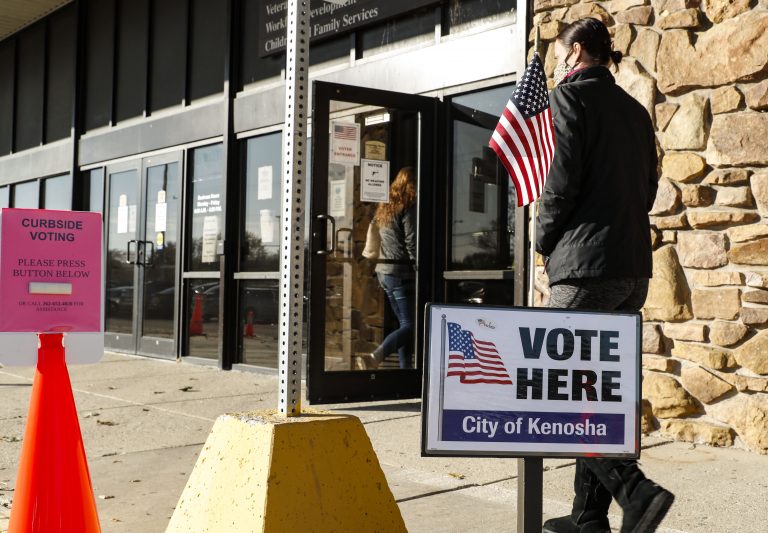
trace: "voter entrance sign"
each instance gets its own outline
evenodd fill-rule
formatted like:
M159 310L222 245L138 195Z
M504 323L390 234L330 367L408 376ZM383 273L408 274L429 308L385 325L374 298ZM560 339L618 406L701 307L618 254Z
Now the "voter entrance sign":
M429 306L426 319L427 351L422 446L423 455L480 455L522 457L637 457L639 453L641 319L639 314L614 314L555 309L484 307L433 304Z
M67 363L85 363L98 361L103 354L102 219L99 213L29 209L5 209L0 209L0 363L7 365L34 365L37 357L38 333L65 333L64 345L67 349Z

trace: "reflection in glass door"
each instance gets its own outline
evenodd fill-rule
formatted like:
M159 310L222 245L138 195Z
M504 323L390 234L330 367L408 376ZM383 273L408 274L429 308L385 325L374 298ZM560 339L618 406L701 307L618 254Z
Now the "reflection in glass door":
M419 396L421 379L420 314L430 292L431 279L418 277L418 264L430 264L431 243L416 236L428 234L432 221L431 167L435 100L424 97L319 82L315 83L313 186L312 201L311 306L308 397L312 403ZM363 255L370 229L382 239L372 254Z
M178 155L171 161L155 158L145 161L145 191L143 204L142 275L141 337L139 351L169 356L175 356L174 343L177 319L177 247L180 198Z
M246 143L243 191L243 213L240 238L240 269L234 276L238 283L239 316L238 327L238 345L241 363L276 368L278 361L279 320L280 204L281 151L282 136L279 131L249 139Z
M139 169L135 163L129 166L110 168L108 172L108 187L109 193L107 221L106 266L105 340L108 347L123 351L136 351L136 343L134 296L136 283L137 245L137 225L139 190L138 183Z
M325 370L331 372L404 369L413 368L417 216L416 207L418 180L418 112L383 108L347 111L351 103L330 100L331 109L327 212L332 228L328 238L333 245L326 255ZM363 256L370 227L372 238L380 237L384 241L374 250L375 256ZM355 155L345 160L347 150Z
M109 348L122 351L175 358L178 288L178 255L177 248L179 225L180 187L179 183L180 154L175 153L149 159L108 167L107 172L108 202L106 215L107 229L105 340Z
M451 166L449 254L447 268L442 274L446 287L446 301L453 303L476 304L511 305L522 293L516 290L515 278L521 278L524 268L523 245L519 242L524 234L524 210L516 209L516 195L507 173L487 143L512 90L510 85L452 97L449 105L450 121Z
M214 360L219 360L220 304L220 256L223 251L225 203L224 192L226 184L223 160L223 145L219 143L197 148L190 152L187 174L187 205L185 261L184 270L186 313L184 319L184 340L181 355Z

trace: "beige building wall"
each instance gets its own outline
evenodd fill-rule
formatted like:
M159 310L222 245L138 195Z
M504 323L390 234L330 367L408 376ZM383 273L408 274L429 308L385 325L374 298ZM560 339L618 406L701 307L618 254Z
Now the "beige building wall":
M720 446L739 446L768 455L768 0L615 0L604 2L580 2L576 0L535 0L534 26L539 25L546 68L550 76L554 68L553 45L555 36L569 22L589 15L604 20L614 37L614 48L626 55L615 75L619 84L647 108L656 126L660 159L659 195L651 213L655 271L644 311L643 353L643 429L677 439ZM546 281L540 266L537 284L541 297L546 298Z

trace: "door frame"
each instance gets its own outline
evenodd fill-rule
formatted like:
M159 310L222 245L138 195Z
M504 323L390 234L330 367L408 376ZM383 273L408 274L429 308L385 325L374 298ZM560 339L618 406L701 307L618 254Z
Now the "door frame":
M431 238L438 205L435 184L439 127L437 123L440 101L436 98L319 81L313 81L313 136L310 214L311 234L309 250L310 286L309 329L307 367L307 396L310 403L328 403L416 398L421 396L424 348L424 313L426 303L433 300L436 286L433 274L438 260L437 253L438 239ZM316 253L327 249L327 224L318 219L318 215L328 215L329 105L331 99L358 104L362 107L374 106L420 113L418 137L419 147L417 205L417 250L416 299L414 369L376 370L325 371L325 306L326 261L324 256Z

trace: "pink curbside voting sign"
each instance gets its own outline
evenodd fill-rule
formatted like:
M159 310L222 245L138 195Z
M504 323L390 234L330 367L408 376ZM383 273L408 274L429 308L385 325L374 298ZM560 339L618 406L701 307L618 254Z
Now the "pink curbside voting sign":
M88 352L88 362L94 358L93 340L99 342L103 353L102 316L102 222L100 213L27 209L1 209L0 214L0 336L0 345L0 361L9 364L8 357L15 357L9 351L27 351L29 334L61 332L66 333L65 346ZM68 349L67 362L83 362L73 350ZM7 341L17 339L17 345L11 347ZM16 360L24 359L21 353L15 353Z

